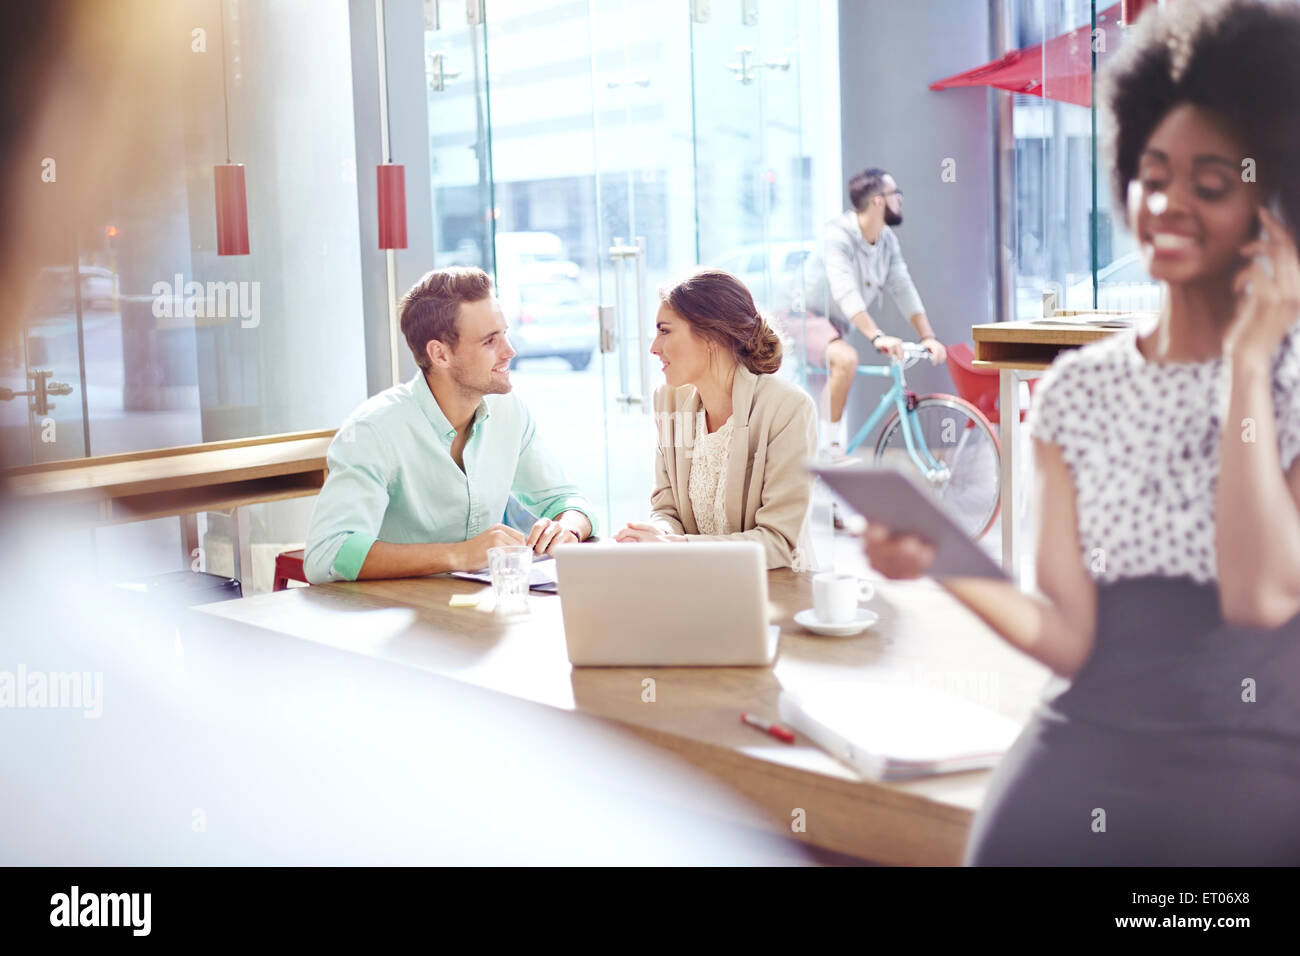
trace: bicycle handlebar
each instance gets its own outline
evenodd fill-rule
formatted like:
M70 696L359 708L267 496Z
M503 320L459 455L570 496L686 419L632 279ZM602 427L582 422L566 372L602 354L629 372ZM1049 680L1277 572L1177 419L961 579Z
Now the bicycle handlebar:
M907 342L903 342L904 359L902 365L905 370L912 367L924 358L928 358L930 354L928 349L918 344Z

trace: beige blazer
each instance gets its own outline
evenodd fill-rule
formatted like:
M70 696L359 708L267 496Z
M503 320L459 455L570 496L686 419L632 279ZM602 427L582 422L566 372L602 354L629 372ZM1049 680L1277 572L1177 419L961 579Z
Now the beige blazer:
M692 535L701 540L754 540L765 546L768 569L794 566L797 548L799 561L812 569L817 566L809 525L812 478L804 467L816 454L816 407L810 396L796 385L770 374L758 375L739 365L733 384L733 432L726 476L725 505L728 526L740 530L728 535L699 535L689 497L689 479L696 432L705 428L701 402L694 386L661 387L654 396L657 431L656 476L651 502L651 523L669 533Z

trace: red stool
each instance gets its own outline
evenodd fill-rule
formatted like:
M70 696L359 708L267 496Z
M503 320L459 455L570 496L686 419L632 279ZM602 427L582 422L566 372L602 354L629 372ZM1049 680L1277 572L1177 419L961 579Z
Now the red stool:
M947 348L949 371L960 396L978 407L992 424L1000 424L999 403L999 371L992 369L976 368L973 364L973 349L968 343L958 343ZM1029 379L1029 390L1032 397L1037 380ZM1024 420L1027 408L1020 411L1020 421Z
M304 548L281 553L276 556L274 576L273 591L287 590L289 581L307 582L304 569Z

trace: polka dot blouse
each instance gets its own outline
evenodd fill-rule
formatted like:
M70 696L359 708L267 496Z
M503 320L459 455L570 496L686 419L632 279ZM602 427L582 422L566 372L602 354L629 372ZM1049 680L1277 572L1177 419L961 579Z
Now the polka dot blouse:
M1201 584L1216 581L1214 502L1219 467L1220 433L1228 399L1224 359L1190 363L1151 363L1138 351L1135 332L1124 331L1059 356L1035 388L1027 423L1033 437L1058 445L1075 483L1082 559L1096 581L1103 583L1140 576L1188 576ZM1274 361L1272 388L1281 466L1285 472L1300 455L1300 327L1291 328Z

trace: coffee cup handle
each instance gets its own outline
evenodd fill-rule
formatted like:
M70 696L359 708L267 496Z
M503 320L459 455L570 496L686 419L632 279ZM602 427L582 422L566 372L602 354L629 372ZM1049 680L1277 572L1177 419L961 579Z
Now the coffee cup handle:
M865 602L871 600L874 595L875 591L873 583L864 579L859 581L859 602Z

